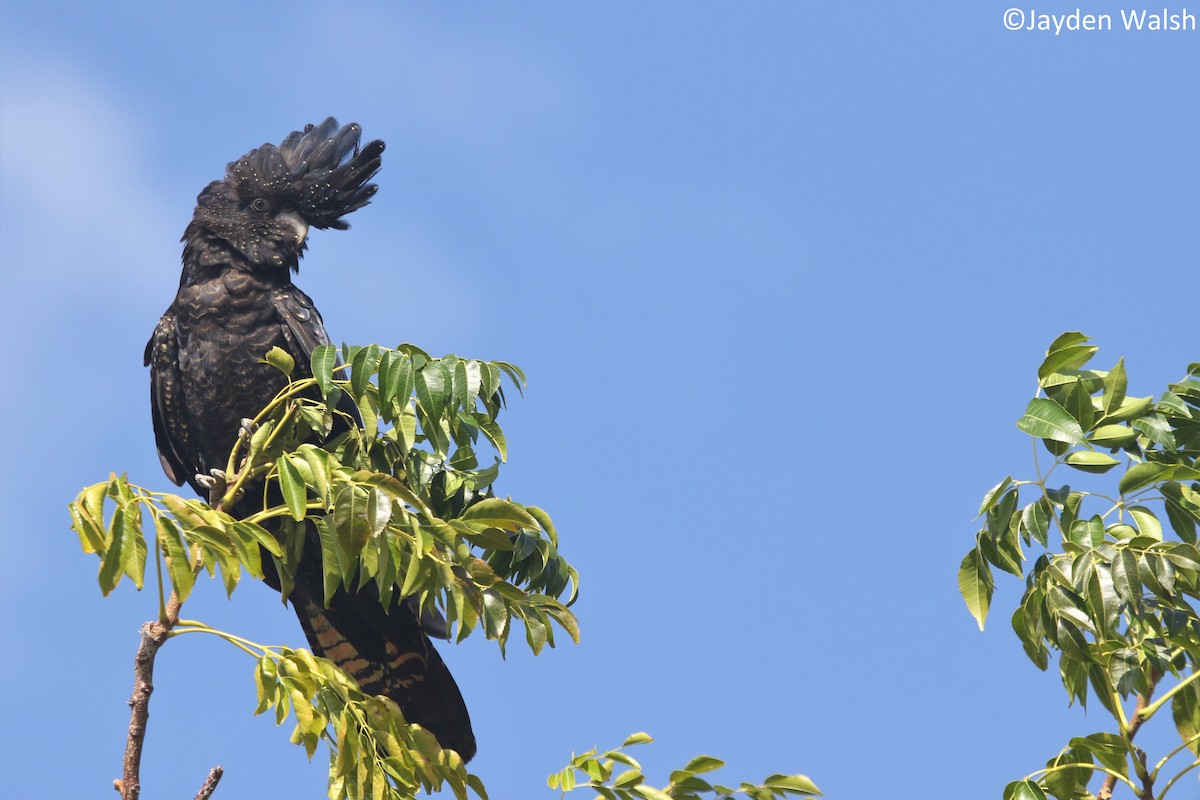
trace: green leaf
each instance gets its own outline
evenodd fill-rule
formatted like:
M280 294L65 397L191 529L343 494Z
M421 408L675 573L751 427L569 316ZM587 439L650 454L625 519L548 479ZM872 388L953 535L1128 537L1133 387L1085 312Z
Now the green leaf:
M1075 451L1066 456L1065 463L1081 471L1092 473L1103 473L1108 471L1119 464L1119 460L1107 454L1093 451Z
M537 522L528 512L509 501L498 498L487 498L470 507L462 514L461 518L466 521L470 521L505 530L516 531L523 528L533 530L538 528Z
M1011 519L1016 509L1018 501L1018 490L1014 488L1005 493L987 512L987 529L994 539L1002 536L1011 528Z
M1119 596L1128 602L1135 603L1139 602L1141 597L1141 582L1138 574L1137 557L1131 552L1123 547L1116 552L1112 562L1111 571L1114 587Z
M1049 521L1048 500L1042 498L1026 506L1022 513L1021 522L1022 529L1028 532L1032 539L1044 546L1046 545L1049 528Z
M109 526L108 545L101 559L99 570L99 583L103 596L108 596L119 582L123 574L124 551L128 544L123 534L125 528L124 521L125 508L118 505Z
M1102 517L1095 515L1087 520L1078 520L1073 523L1069 531L1069 537L1072 542L1086 548L1096 548L1104 541L1104 527Z
M1190 492L1188 488L1177 482L1169 482L1162 485L1161 490L1164 497L1164 503L1169 522L1172 528L1181 539L1190 543L1195 543L1197 538L1197 525L1200 521L1200 510L1194 510L1184 491Z
M258 524L246 521L234 521L233 526L238 534L248 541L253 541L273 555L279 557L283 556L283 549L278 539L270 532Z
M1108 663L1108 670L1109 678L1116 689L1123 697L1127 697L1135 691L1140 673L1140 664L1138 656L1134 650L1127 648L1123 648L1110 655Z
M1105 766L1123 776L1127 775L1129 745L1116 734L1106 733L1098 733L1082 738L1077 737L1070 740L1070 746L1083 749L1091 753Z
M1200 554L1195 547L1189 544L1180 542L1169 542L1161 546L1161 552L1173 565L1180 569L1188 570L1194 573L1200 572Z
M480 429L495 448L501 460L506 462L507 456L507 444L505 436L499 425L491 418L487 415L482 413L476 412L473 416L476 423Z
M643 732L638 732L630 735L623 743L620 747L627 747L633 745L654 742L653 738L647 733Z
M719 759L705 755L701 755L694 758L687 763L683 769L694 774L700 774L716 770L725 766L725 762Z
M1133 466L1127 470L1120 480L1118 490L1123 495L1128 494L1148 486L1158 480L1161 475L1169 469L1166 465L1154 462L1144 462Z
M1118 424L1107 424L1098 427L1089 434L1089 439L1093 445L1106 448L1119 448L1132 444L1136 439L1136 433L1127 426Z
M1044 398L1034 398L1029 402L1024 415L1016 422L1019 429L1033 436L1069 444L1082 444L1084 440L1084 433L1078 422L1061 406L1052 400Z
M527 613L522 619L525 627L527 642L531 649L534 655L539 655L541 651L548 640L548 627L536 613Z
M1200 756L1200 739L1195 738L1200 734L1200 685L1193 682L1177 692L1171 702L1173 719L1181 739L1188 744L1188 749L1196 756Z
M79 498L68 506L72 522L71 528L79 534L82 549L84 553L96 553L101 552L105 549L103 528L80 501Z
M1162 541L1162 526L1153 512L1142 506L1132 506L1128 510L1135 522L1137 527L1138 533L1143 536L1147 536Z
M1077 369L1087 363L1099 348L1083 344L1091 339L1079 332L1067 332L1058 337L1051 345L1046 357L1038 370L1039 379L1043 380L1054 373L1072 369Z
M337 533L339 547L346 560L347 567L342 574L348 576L350 560L356 559L372 533L372 527L368 512L369 496L368 492L360 486L346 485L336 493L333 515L333 523Z
M1143 397L1141 398L1127 398L1119 408L1107 411L1104 419L1105 423L1125 421L1139 417L1152 407L1153 397Z
M390 520L393 507L393 503L390 495L376 488L372 488L368 495L367 515L371 536L380 536Z
M1114 541L1124 541L1137 536L1137 531L1133 526L1123 523L1114 523L1106 526L1106 534L1112 537Z
M994 587L994 582L990 571L978 548L970 550L962 561L958 574L958 586L971 614L975 619L982 632L986 620Z
M321 547L324 595L326 607L342 583L346 572L346 559L339 546L337 533L331 516L326 516L316 521Z
M789 793L797 793L818 796L822 794L814 782L804 775L788 775L776 774L768 777L763 783L766 788L785 791Z
M639 784L644 780L644 776L641 771L634 769L630 769L618 775L613 781L614 788L629 788Z
M310 444L300 445L299 451L308 467L311 474L314 489L318 498L327 503L332 475L331 457L328 452Z
M439 420L448 401L451 387L451 379L445 366L439 361L432 361L419 371L415 377L415 390L418 401L425 412L432 420Z
M1060 526L1065 530L1069 531L1075 522L1082 500L1082 494L1079 492L1072 492L1068 490L1068 487L1064 487L1065 497L1062 502L1062 511L1059 518Z
M291 355L281 348L277 346L273 346L266 354L264 361L279 370L285 375L290 377L293 372L295 365L295 360Z
M676 800L671 796L649 785L641 784L631 788L632 793L647 800Z
M372 344L359 350L351 363L351 386L354 397L361 397L366 389L371 377L378 368L380 360L380 349L378 345Z
M1103 382L1105 391L1104 402L1105 415L1110 415L1123 404L1126 396L1127 378L1122 357L1105 377Z
M1080 800L1093 774L1094 759L1088 751L1077 748L1068 748L1046 763L1047 770L1042 780L1049 792L1058 800ZM1079 768L1069 769L1062 768L1072 764L1079 764ZM1049 772L1055 767L1059 768Z
M355 473L351 476L356 483L380 489L393 498L409 505L428 518L435 516L422 499L406 485L390 475L363 470Z
M1092 400L1081 379L1077 379L1066 396L1064 406L1071 415L1080 425L1084 431L1090 430L1095 420L1095 412L1092 404Z
M125 541L122 551L123 555L122 568L125 574L129 576L139 591L143 588L145 567L148 554L148 548L142 532L142 508L135 503L130 503L125 507L129 509L123 516L122 535Z
M993 507L1002 495L1012 484L1012 477L1006 476L1003 480L986 493L981 503L977 516L981 516Z
M281 491L290 516L297 521L303 520L307 513L307 492L304 480L296 466L292 461L290 454L280 455L276 463L278 472Z
M328 344L318 346L314 349L310 361L312 374L323 396L328 396L332 383L332 372L337 363L338 355L336 346Z
M235 521L228 527L229 539L238 554L240 562L252 576L259 580L263 578L260 549L257 537L250 531L245 523Z
M1023 780L1010 783L1005 788L1003 794L1004 800L1047 800L1046 796L1042 790L1035 781L1029 780Z
M1060 649L1064 655L1082 661L1088 660L1089 654L1087 640L1077 625L1060 616L1056 623L1056 639Z
M1132 420L1132 427L1140 432L1153 442L1169 450L1177 450L1177 444L1173 431L1165 418L1156 413L1149 413Z
M155 514L154 519L158 541L166 558L168 574L174 590L181 601L186 601L194 584L194 574L188 551L178 527L173 520L162 514Z

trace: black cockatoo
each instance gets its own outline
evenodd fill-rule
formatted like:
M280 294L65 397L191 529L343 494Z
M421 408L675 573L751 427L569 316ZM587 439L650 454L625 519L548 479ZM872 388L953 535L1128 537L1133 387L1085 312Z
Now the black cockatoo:
M312 301L292 283L310 227L347 229L343 217L369 203L378 186L369 182L380 169L384 143L376 139L359 149L360 127L331 119L288 135L280 145L265 144L228 165L225 177L208 185L199 195L193 219L183 234L182 272L177 296L157 325L145 351L145 364L151 367L151 408L158 451L166 475L179 486L185 481L206 498L209 476L226 462L244 418L252 418L286 385L283 374L259 361L274 346L294 357L298 374L306 376L312 350L330 341ZM476 748L468 713L458 687L422 627L437 632L437 621L419 619L409 604L397 599L385 610L372 584L354 592L339 590L324 607L318 542L312 541L289 597L313 651L330 659L353 675L365 692L390 696L408 719L430 730L442 745L469 761ZM279 582L269 558L263 558L268 583L278 590ZM240 506L261 493L247 490ZM241 515L258 509L239 508Z

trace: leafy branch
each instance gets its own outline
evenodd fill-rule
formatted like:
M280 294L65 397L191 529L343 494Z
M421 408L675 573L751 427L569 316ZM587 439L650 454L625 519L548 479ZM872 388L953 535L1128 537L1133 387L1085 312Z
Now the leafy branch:
M1181 775L1200 765L1200 684L1196 680L1200 649L1200 621L1192 604L1200 595L1200 549L1196 549L1200 510L1200 363L1158 397L1130 397L1123 359L1108 371L1085 368L1097 350L1082 333L1068 332L1053 341L1038 371L1038 393L1016 425L1033 438L1036 480L1016 480L1007 476L985 495L978 514L985 519L974 546L963 559L958 576L959 589L981 630L989 613L995 568L1025 579L1026 589L1011 622L1029 658L1041 669L1048 669L1051 651L1057 651L1060 676L1071 701L1086 705L1090 693L1116 721L1117 731L1076 738L1043 769L1006 787L1004 798L1092 798L1086 787L1096 772L1106 775L1097 797L1108 798L1119 781L1144 800L1161 799ZM1182 745L1153 766L1133 741L1141 726L1169 702ZM1052 485L1049 478L1060 468L1074 470L1081 478L1119 471L1115 493ZM1171 757L1186 752L1194 759L1153 793ZM1150 699L1167 676L1176 681L1155 703ZM1039 462L1038 443L1054 458L1045 472ZM1022 506L1022 490L1032 490L1034 497ZM1131 697L1135 701L1131 714L1124 709Z
M594 749L574 757L568 765L548 778L549 787L561 789L561 796L580 788L589 788L607 800L700 800L707 796L723 800L730 800L739 793L753 800L768 800L789 796L820 796L821 792L810 779L802 775L771 775L760 784L741 783L736 787L715 784L700 776L722 768L725 762L711 756L703 755L694 758L684 767L671 773L668 785L660 789L647 785L641 764L623 750L628 747L653 742L647 733L635 733L628 737L620 747L600 753ZM617 773L617 764L626 768Z
M208 502L144 489L117 475L82 490L68 510L84 551L98 555L100 591L107 596L126 577L141 590L152 547L159 596L160 618L143 626L124 778L119 784L124 800L136 800L141 789L138 775L156 650L174 636L200 633L216 636L255 658L256 714L273 712L278 725L293 719L292 740L312 758L322 741L328 749L330 798L402 800L448 788L461 800L471 792L486 800L486 790L454 750L441 748L434 735L407 720L389 697L366 695L346 671L306 650L264 645L178 616L200 573L219 576L230 596L244 577L277 578L284 598L291 592L312 529L318 535L325 602L339 590L373 586L385 608L396 598L414 598L422 609L444 615L457 642L478 630L504 650L515 619L524 626L526 642L535 654L554 642L555 626L578 642L578 624L569 607L578 594L579 574L559 553L554 524L542 509L495 496L491 489L508 449L496 417L503 404L502 378L521 388L525 376L511 364L431 357L409 344L392 350L372 346L316 349L310 362L311 377L299 375L291 357L276 348L264 360L290 377L287 386L247 426L228 457L225 485L218 484ZM662 790L646 784L640 765L622 749L652 740L637 733L614 751L584 753L549 780L564 792L586 787L611 800L696 800L744 795L755 800L821 794L803 775L772 775L759 784L723 786L700 777L723 766L720 760L702 755L675 772ZM476 449L486 442L497 454L492 464L482 464ZM209 797L222 773L215 768L197 798ZM614 776L616 763L629 768Z
M534 654L555 643L554 626L578 642L578 623L568 607L578 594L578 573L559 553L554 524L542 509L495 496L491 490L508 447L496 417L504 404L503 377L520 388L525 376L511 364L431 356L408 344L392 350L373 346L316 349L310 362L311 377L298 374L292 358L275 349L264 360L289 376L288 385L247 426L247 434L232 445L224 490L214 508L201 500L147 490L117 475L82 490L68 510L84 551L99 556L98 583L106 596L126 577L141 590L152 545L159 593L159 621L147 624L138 662L130 749L121 789L127 799L138 797L137 771L148 706L154 652L171 636L197 632L214 633L256 657L260 713L274 707L279 722L292 713L297 721L292 739L312 757L320 740L330 746L330 797L409 797L447 785L461 798L469 788L487 797L454 750L442 750L432 735L405 720L389 699L364 695L347 673L306 651L264 647L177 617L200 572L219 577L231 595L245 573L260 581L272 573L286 598L293 586L311 530L318 535L325 602L339 589L358 590L372 583L386 608L394 597L413 598L423 610L443 614L457 642L479 629L503 651L516 620ZM493 463L482 466L476 451L485 442L497 452Z

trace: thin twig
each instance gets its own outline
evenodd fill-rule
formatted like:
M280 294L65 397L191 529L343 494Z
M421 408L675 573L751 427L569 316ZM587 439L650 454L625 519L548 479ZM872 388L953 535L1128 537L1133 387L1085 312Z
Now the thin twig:
M166 640L171 630L178 621L181 602L177 594L172 591L161 620L144 623L141 629L142 638L135 659L135 680L133 693L129 702L131 709L131 718L126 750L123 763L123 777L115 785L124 800L138 800L140 793L140 765L149 712L148 708L153 686L152 680L154 660L158 650Z
M223 768L218 765L211 770L207 778L196 796L195 800L208 800L215 789L223 774Z

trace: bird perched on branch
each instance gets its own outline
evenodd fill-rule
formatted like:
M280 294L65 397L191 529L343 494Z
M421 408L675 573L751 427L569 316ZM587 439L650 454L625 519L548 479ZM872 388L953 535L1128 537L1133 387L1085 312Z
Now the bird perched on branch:
M227 459L245 418L253 418L287 384L284 374L259 361L274 346L294 357L298 377L306 377L312 350L330 341L313 301L291 282L307 245L308 228L349 228L343 217L368 204L378 187L370 181L380 169L384 142L375 139L359 149L361 130L355 123L341 127L331 118L288 135L280 145L265 144L228 165L225 177L208 185L199 195L194 215L183 236L182 272L177 296L157 325L145 351L145 364L151 367L151 408L158 451L165 473L178 486L187 481L203 498ZM356 678L364 692L387 695L399 705L408 721L420 724L468 761L475 753L475 740L461 693L423 628L438 627L418 618L408 603L394 599L385 610L372 584L354 592L341 589L325 604L320 569L309 555L289 596L313 651L332 660ZM268 583L279 590L279 579L269 558L263 560ZM316 540L305 551L321 553Z

